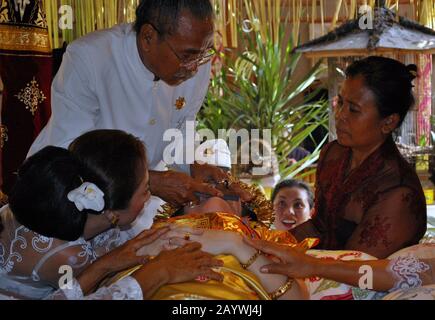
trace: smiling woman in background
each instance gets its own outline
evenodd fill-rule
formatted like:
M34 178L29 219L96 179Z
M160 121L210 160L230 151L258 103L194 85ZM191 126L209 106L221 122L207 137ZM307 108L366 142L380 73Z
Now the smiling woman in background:
M290 230L307 221L310 219L314 211L314 196L312 190L305 182L291 179L292 180L285 180L279 183L275 188L272 194L271 200L273 204L275 218L274 223L274 228L278 230Z
M380 258L384 258L402 248L418 243L426 231L426 204L421 185L415 171L400 154L393 140L392 133L400 126L408 112L415 102L412 91L412 82L418 73L415 65L406 66L393 59L372 56L352 63L346 70L346 79L334 106L337 140L329 144L322 150L317 169L315 211L314 218L291 231L299 240L309 236L321 238L320 249L349 249L362 251Z

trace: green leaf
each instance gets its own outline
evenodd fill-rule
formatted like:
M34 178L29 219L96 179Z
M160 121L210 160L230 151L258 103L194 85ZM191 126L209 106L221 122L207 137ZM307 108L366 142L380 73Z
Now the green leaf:
M289 166L287 156L298 146L306 140L314 141L312 134L315 129L328 126L328 101L311 101L318 95L319 91L306 92L323 69L321 60L302 76L294 77L295 71L299 65L301 54L293 52L294 42L285 30L286 24L281 24L277 39L272 38L268 31L265 39L258 30L247 34L239 30L242 52L229 51L222 54L224 63L221 72L213 78L204 105L198 116L199 126L211 129L215 133L220 129L271 129L273 146L278 159L280 171L283 176L293 176L300 174L317 160L321 148L326 141L327 137L319 144L313 154L293 166Z

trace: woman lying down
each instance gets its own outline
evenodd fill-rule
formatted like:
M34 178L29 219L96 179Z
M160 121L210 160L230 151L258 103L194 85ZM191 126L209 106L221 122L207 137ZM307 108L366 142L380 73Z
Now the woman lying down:
M244 221L239 215L245 209L237 202L220 198L208 198L193 207L187 207L177 212L186 214L170 218L165 222L157 222L156 227L165 226L168 222L198 228L207 229L201 234L190 234L187 227L185 238L173 238L169 240L171 244L184 245L187 239L201 243L204 251L214 254L225 263L219 270L223 275L223 282L209 281L203 284L193 282L164 286L154 295L153 299L190 299L194 298L221 299L364 299L407 299L411 298L424 299L435 299L435 278L433 270L435 263L435 244L421 244L401 251L387 259L380 260L360 252L345 251L341 257L351 256L356 259L352 261L339 261L337 251L305 250L317 243L316 239L308 239L299 244L285 232L267 230L261 223ZM324 285L328 285L332 290L321 292ZM266 276L279 275L287 277L281 279ZM342 295L334 295L334 286L336 292L343 291Z
M83 166L67 152L59 149L46 149L27 162L25 168L19 171L24 189L14 193L31 197L49 189L59 197L59 204L66 204L65 215L58 214L60 208L53 207L53 201L41 203L45 210L35 211L35 201L16 201L11 197L11 207L2 208L1 218L4 229L1 234L0 271L0 289L8 291L12 288L17 295L35 299L47 298L46 294L58 289L59 267L72 262L85 249L94 256L104 240L117 245L91 264L80 263L80 268L74 268L74 276L77 280L77 290L82 295L72 297L77 299L94 294L96 284L110 272L117 272L134 267L128 272L122 273L112 285L100 286L93 299L192 299L308 299L307 287L302 280L294 280L288 276L261 272L261 267L279 261L274 255L266 254L243 241L244 237L278 242L289 247L299 246L305 249L313 246L316 240L308 239L298 244L288 232L270 231L259 223L248 223L238 216L243 211L238 201L230 202L217 198L202 199L197 205L182 209L188 214L156 223L154 227L157 232L141 235L123 245L111 239L112 231L89 246L86 240L107 229L116 230L118 220L120 225L128 225L149 196L136 198L136 194L142 194L141 187L147 183L138 183L139 187L132 188L136 201L133 207L128 194L125 211L112 209L111 194L102 182L85 172L60 169L47 177L51 182L40 189L41 179L36 179L31 186L27 180L42 168L51 170L55 167L64 168L66 160L73 167L78 169ZM113 161L119 169L119 164L114 157L103 155L113 149L114 141L122 141L123 147L130 144L143 148L143 144L137 142L135 138L122 132L102 130L86 134L76 144L74 152L82 159L93 159L96 151L103 161L96 166L106 166ZM95 182L94 188L100 187L105 201L101 203L80 203L93 211L78 211L79 205L67 197L70 191L82 184L80 177L86 181ZM50 245L49 250L38 252L29 247L14 247L14 235L18 229L26 233L31 239L35 237L44 243ZM145 153L126 149L123 155L141 164L140 168L146 172L139 177L147 176ZM54 188L50 178L57 182L58 175L63 176L67 171L72 177L65 177L65 189ZM67 234L71 229L71 219L81 218L74 234ZM106 182L119 177L112 177L114 170L104 170ZM92 146L99 145L99 149L77 147L87 142ZM15 260L12 266L9 262L17 256L16 249L20 250L21 259ZM252 207L262 208L264 201L253 202ZM39 161L42 155L48 155L49 161ZM157 256L152 261L139 256ZM53 162L52 153L56 153L59 161ZM56 255L56 259L47 259L47 254ZM35 188L32 193L26 192L30 186ZM157 229L170 223L171 228ZM199 245L191 242L200 242L203 251L199 251ZM220 187L228 189L228 181ZM119 214L119 219L114 221L113 216ZM39 271L36 275L34 265ZM197 232L198 227L204 231Z
M123 244L119 237L119 229L127 227L136 217L149 198L146 154L142 142L120 130L100 130L87 133L75 141L69 151L54 147L47 147L28 159L19 172L17 183L11 195L9 205L0 209L0 290L8 296L29 299L47 299L61 289L60 282L62 275L59 271L62 266L71 266L76 290L62 298L79 299L90 297L97 299L145 299L165 297L165 289L177 283L188 284L193 282L194 290L180 292L195 293L204 298L255 299L264 298L299 299L307 296L301 287L285 276L261 274L259 270L260 265L274 261L242 243L241 233L257 239L268 239L260 235L263 229L252 227L244 222L221 203L222 207L216 206L220 199L208 199L204 205L203 211L215 210L231 212L222 214L218 213L206 216L209 225L222 230L207 230L201 233L189 227L163 228L153 232L146 232ZM135 266L140 266L126 277L111 285L101 286L101 281L109 274L122 272ZM296 244L293 238L285 232L278 235L281 243ZM193 225L206 222L197 215L191 219ZM212 257L220 254L225 264L221 270L224 277L217 272L222 265L222 261ZM124 171L138 173L128 180ZM120 186L129 193L114 190ZM225 232L221 229L235 231L239 233ZM226 295L228 287L233 291ZM147 256L155 257L150 262ZM212 290L206 290L211 284Z
M182 245L189 241L200 242L204 251L214 254L225 263L219 270L224 277L222 282L213 281L189 282L164 286L151 298L156 299L315 299L328 298L319 293L323 280L333 286L344 288L351 293L346 295L347 300L367 297L380 299L392 291L434 284L434 279L432 270L433 260L427 259L420 260L405 253L387 260L380 260L360 252L345 252L342 256L351 256L360 261L337 261L337 256L333 259L325 259L329 254L333 256L336 252L310 250L307 255L303 252L317 244L317 239L306 239L300 244L287 232L270 230L256 219L258 214L261 220L270 220L271 209L258 192L250 204L242 204L239 199L228 190L228 180L217 187L225 195L221 198L198 195L200 200L197 204L191 204L182 208L166 208L166 212L171 218L160 219L155 223L154 228L172 224L186 226L184 238L172 238L168 240L171 246ZM371 267L374 273L373 291L358 289L361 266ZM203 233L199 234L190 228L206 229ZM314 286L310 281L315 278L320 285ZM426 245L431 250L435 252L435 245ZM269 277L280 273L284 278ZM249 190L255 194L255 187Z
M198 242L202 245L202 250L212 254L224 262L224 266L217 269L223 276L223 281L219 282L203 278L196 281L163 286L151 299L226 299L233 300L244 299L308 299L308 293L303 280L296 280L280 275L260 273L260 267L275 261L271 256L261 254L259 250L253 248L244 241L245 237L252 239L261 239L284 244L290 247L298 247L307 249L316 244L316 239L307 239L299 244L288 232L270 230L260 222L251 221L255 213L250 212L251 220L241 216L242 212L246 213L250 211L245 205L241 205L234 195L227 195L223 197L230 200L214 197L208 198L204 197L197 205L186 207L179 209L173 217L158 219L152 228L159 228L174 224L181 226L186 232L183 237L174 237L169 239L167 248L171 249L178 246L182 246L191 241ZM198 234L197 229L203 229L202 233ZM120 277L136 270L132 269Z

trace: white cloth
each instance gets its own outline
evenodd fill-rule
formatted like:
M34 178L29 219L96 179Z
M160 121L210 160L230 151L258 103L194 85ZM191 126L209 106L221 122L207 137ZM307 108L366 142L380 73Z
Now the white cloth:
M103 287L99 289L94 293L85 296L77 280L73 279L72 283L70 288L59 289L45 298L43 300L143 300L143 296L141 288L138 282L133 277L129 276L118 281L108 287ZM0 300L22 300L26 298L12 296L6 293L4 294L0 293Z
M158 211L162 209L162 206L166 203L159 198L155 196L151 196L149 201L146 203L144 208L141 213L137 218L132 224L130 229L121 232L121 237L125 237L124 233L126 233L130 239L136 236L144 230L150 229L153 224L155 216L157 215Z
M75 138L88 131L96 129L118 129L127 131L145 142L150 169L154 169L163 158L163 152L168 143L163 141L163 134L167 129L176 128L184 131L187 119L193 121L202 104L207 91L210 78L210 63L200 67L196 76L177 86L170 86L162 81L154 82L154 75L143 65L138 52L136 41L136 34L131 24L122 24L109 29L91 33L71 43L64 54L62 64L53 82L51 95L52 113L50 121L37 138L29 151L29 156L48 145L67 147ZM179 98L184 98L186 102L185 108L179 110L174 106ZM180 166L184 171L188 171L188 166Z
M201 161L210 165L228 168L231 169L232 165L231 152L226 141L222 139L211 139L213 140L208 140L204 142L196 149L196 153L198 153L200 157L200 161Z
M137 281L132 277L129 276L120 280L108 287L103 287L99 289L94 293L84 296L81 288L78 282L74 278L71 288L60 289L45 299L46 300L143 300L143 296L141 288Z

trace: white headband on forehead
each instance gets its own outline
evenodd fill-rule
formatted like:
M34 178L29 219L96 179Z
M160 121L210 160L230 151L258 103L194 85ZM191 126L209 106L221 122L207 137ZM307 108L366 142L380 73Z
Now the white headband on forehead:
M81 186L75 189L68 193L67 197L69 201L73 202L79 211L83 211L85 209L90 209L99 212L103 210L105 205L104 197L104 193L94 184L89 182L84 182Z

